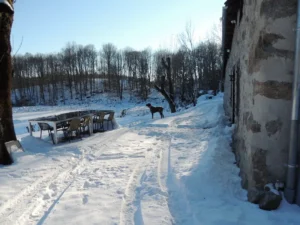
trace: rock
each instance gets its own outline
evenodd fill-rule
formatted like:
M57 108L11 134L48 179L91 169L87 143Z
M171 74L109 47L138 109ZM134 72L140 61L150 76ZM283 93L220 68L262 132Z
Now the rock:
M252 188L254 189L250 189L247 194L248 201L255 204L259 204L260 202L264 197L266 193L265 191L256 189L257 188Z
M263 197L260 201L259 204L259 208L265 210L274 210L278 208L279 207L282 200L282 199L281 195L278 195L272 192L266 192Z

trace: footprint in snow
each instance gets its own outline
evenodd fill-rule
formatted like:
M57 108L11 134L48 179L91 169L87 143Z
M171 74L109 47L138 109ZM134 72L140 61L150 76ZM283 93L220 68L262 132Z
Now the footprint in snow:
M50 199L50 195L47 193L43 195L43 200L46 200Z
M60 160L56 158L52 158L53 161L55 161L59 162Z
M94 173L98 171L100 169L98 168L97 168L93 170Z
M50 190L56 191L57 189L57 185L52 183L51 185L50 183L49 189L52 189Z
M88 195L84 194L82 200L82 202L84 205L88 203Z

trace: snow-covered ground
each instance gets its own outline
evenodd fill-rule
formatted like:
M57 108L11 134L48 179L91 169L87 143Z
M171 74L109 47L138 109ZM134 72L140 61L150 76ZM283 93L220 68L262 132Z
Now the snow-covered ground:
M234 156L230 150L231 128L226 126L223 110L223 99L221 95L207 101L204 96L200 97L197 106L172 114L165 112L165 119L160 119L156 113L154 121L144 103L136 104L131 103L115 104L91 104L87 106L35 107L14 108L14 120L18 138L26 151L13 153L15 162L12 166L0 167L0 224L38 224L51 224L55 225L78 224L88 225L93 224L112 224L161 225L165 224L192 225L269 225L300 224L300 208L294 205L290 205L284 201L278 210L269 212L260 210L257 205L246 202L246 192L240 186L239 170L234 163ZM119 128L114 130L85 137L81 140L75 140L70 143L61 143L55 146L43 135L43 140L29 136L25 129L28 119L43 116L56 114L82 108L96 108L115 109ZM118 117L123 109L128 109L125 117Z

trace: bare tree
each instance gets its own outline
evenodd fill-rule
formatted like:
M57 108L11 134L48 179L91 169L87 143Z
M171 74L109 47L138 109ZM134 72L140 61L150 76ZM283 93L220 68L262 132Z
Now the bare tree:
M86 74L89 76L85 78L88 80L89 88L89 90L91 94L93 93L96 87L95 86L95 79L97 63L97 52L94 46L95 45L88 45L84 47L85 53L85 66Z
M179 34L178 38L181 45L182 46L187 50L191 52L194 48L194 32L191 21L190 23L189 21L188 23L186 23L185 31L180 34Z
M162 75L160 78L160 88L157 84L154 86L157 91L158 91L164 96L168 103L170 108L171 112L172 113L176 112L176 106L174 101L174 97L173 84L171 77L171 61L170 57L167 57L166 61L163 57L161 60L161 62L163 66L166 71L169 87L169 94L165 89L165 81L166 83L165 75Z
M59 92L61 102L65 102L67 96L64 90L66 86L72 100L74 98L83 100L84 97L105 91L115 94L121 99L123 98L123 91L128 90L131 96L139 97L145 100L150 92L151 82L155 83L154 87L164 95L170 105L171 111L175 112L178 105L184 106L193 103L195 104L200 90L217 90L220 77L220 67L221 63L220 52L220 44L212 40L199 43L194 43L194 36L191 24L187 24L184 32L179 36L180 48L177 50L159 50L153 54L150 50L137 51L131 48L127 48L123 51L118 50L113 44L104 44L98 53L93 45L82 46L75 43L69 43L59 54L26 54L23 56L14 56L13 100L19 105L26 105L39 103L52 104L56 104Z
M120 53L119 51L116 56L115 66L116 72L116 77L117 93L121 101L123 99L124 83L124 76L126 64L124 59L125 57L124 53Z
M172 64L173 78L177 94L178 95L181 102L185 102L186 100L186 93L188 88L186 84L187 76L187 68L188 66L186 60L188 53L184 50L186 49L179 49L176 53L172 55Z
M191 22L186 23L185 31L179 36L179 41L181 44L181 48L185 50L187 54L185 58L185 63L187 71L187 78L185 84L189 85L188 86L187 91L188 89L187 96L187 100L183 95L181 96L189 102L193 102L194 106L196 103L195 84L195 80L197 72L196 59L195 54L194 33L194 31Z
M112 72L111 74L112 67L112 63L113 59L115 56L117 52L117 49L113 44L109 43L104 45L103 44L101 54L106 64L106 76L108 83L108 90L112 89L111 88L111 84Z
M74 83L75 69L75 59L76 55L75 50L75 45L70 43L69 42L64 50L63 48L63 63L64 67L67 77L67 84L70 94L71 99L73 99L74 91L73 87Z
M144 100L146 100L148 97L150 90L149 91L150 84L149 86L150 80L150 76L149 76L151 60L151 54L149 50L147 49L143 50L145 51L140 52L140 54L138 60L139 60L138 65L139 76L138 81L138 92L140 97Z

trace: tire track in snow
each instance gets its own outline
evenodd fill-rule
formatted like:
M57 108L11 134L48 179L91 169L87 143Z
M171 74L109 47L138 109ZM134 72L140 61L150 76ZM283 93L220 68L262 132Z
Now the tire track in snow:
M171 163L172 155L172 140L176 137L172 134L178 132L178 128L182 128L190 130L191 128L202 129L209 129L213 128L217 125L218 121L211 121L207 120L212 110L218 110L219 105L212 104L211 107L207 107L203 110L200 111L202 118L205 122L198 127L190 126L180 125L181 122L185 122L188 118L176 118L169 123L169 128L165 134L169 139L168 150L167 159L168 157L167 182L167 187L169 198L168 205L171 213L174 219L173 223L178 224L187 224L191 225L195 224L202 224L196 217L192 207L187 196L187 190L185 186L176 176L176 175L172 169L172 161ZM189 136L184 138L190 140L197 139L198 141L199 137L197 132L192 131L184 133Z
M169 209L168 202L168 195L166 183L168 170L167 171L168 159L167 150L165 146L168 139L163 136L167 135L165 130L161 131L159 127L158 129L162 134L157 137L159 137L158 142L152 152L149 156L149 162L147 166L142 180L141 181L139 192L142 197L140 201L142 205L141 210L137 211L136 214L140 213L144 209L146 210L146 214L145 220L153 222L153 224L172 224L172 217ZM170 128L166 128L167 131ZM149 211L150 207L152 209Z
M0 223L4 222L4 219L11 219L12 220L4 224L12 224L12 223L15 219L16 213L22 212L23 209L31 203L31 198L36 195L37 191L41 189L50 178L59 174L59 172L54 172L49 174L48 174L40 179L31 184L25 189L23 190L14 197L3 204L0 209Z
M162 193L167 196L168 194L167 190L167 186L166 182L169 171L168 165L169 159L170 161L168 151L166 151L166 149L161 148L159 155L159 159L157 165L157 179L159 187Z
M165 142L169 140L161 136L166 134L166 130L161 130L161 126L149 131L147 128L143 127L135 130L136 132L150 136L157 137L150 150L145 151L145 158L144 162L139 162L143 165L137 165L135 170L132 175L136 179L130 179L127 185L128 185L126 189L130 192L129 197L124 199L120 216L120 225L128 225L135 224L140 225L150 221L154 220L153 224L172 224L172 217L170 212L169 214L168 197L168 193L166 183L168 171L167 164L168 166L168 152L166 148ZM154 209L149 211L149 208ZM142 211L146 210L144 214Z
M145 154L144 160L139 161L132 172L126 186L124 196L121 207L120 216L120 225L131 225L135 224L142 225L144 224L144 220L142 211L142 207L143 197L149 194L148 191L153 192L150 194L157 194L165 196L168 195L159 186L160 181L158 180L160 172L158 169L160 164L160 156L158 148L161 148L156 145L155 149L147 150L143 153Z
M146 173L146 167L148 166L151 153L150 154L147 150L143 152L145 155L144 160L140 160L138 164L135 167L126 185L126 187L123 199L121 206L120 217L120 225L130 225L137 224L142 225L144 224L141 209L141 197L142 199L141 192L142 186L145 179Z
M152 215L152 220L159 215L160 211L165 213L169 211L170 215L169 217L163 221L156 221L152 224L173 224L177 222L189 222L185 224L199 224L193 213L192 209L186 195L186 191L180 181L176 178L176 174L172 170L171 159L172 145L172 141L174 137L174 133L178 134L178 128L183 128L186 130L195 129L205 129L213 127L216 122L209 117L210 112L216 109L215 104L203 109L196 115L191 114L187 119L187 114L183 114L181 117L167 118L170 120L165 124L154 124L154 126L148 122L143 123L133 129L137 132L151 136L166 136L167 138L162 138L163 146L156 146L155 153L151 156L146 157L147 164L142 170L140 167L140 182L137 182L138 178L130 181L131 199L123 203L121 213L120 224L142 224L148 219L143 216L143 207L151 206L153 210ZM194 127L189 125L180 127L181 122L186 122L190 117L199 117L205 122L198 127ZM155 129L147 130L145 131L142 126L146 126L148 125ZM177 214L183 215L184 221L179 220ZM195 132L190 132L191 139L195 138ZM161 201L153 200L153 197L160 199ZM127 219L125 221L124 217L125 215ZM157 153L160 157L156 157ZM127 211L123 209L127 207ZM137 186L134 188L134 183Z
M49 208L48 206L52 204L57 198L56 196L61 194L64 189L69 186L72 181L78 174L82 172L81 169L83 165L84 159L84 153L80 158L66 168L63 168L48 176L42 178L38 180L39 185L34 189L26 193L18 204L13 205L13 211L9 214L9 218L13 219L7 224L30 224L34 222L38 222L40 217L46 214L48 215L51 212L48 212Z
M136 198L135 188L138 184L138 180L142 180L145 170L142 172L140 172L144 169L142 165L144 164L146 160L142 160L141 162L136 165L132 173L131 174L129 179L126 185L125 191L121 206L120 217L120 225L125 225L134 224L133 221L133 216L135 208L133 204Z
M91 161L86 156L93 153L97 148L97 153L101 155L106 146L106 144L114 139L118 136L123 135L126 131L126 129L122 129L111 132L112 135L101 142L102 146L99 148L93 146L99 144L99 138L94 144L80 149L83 149L83 153L79 159L73 161L66 167L62 166L67 162L63 161L61 165L57 165L56 167L62 167L57 171L52 171L36 181L18 194L12 199L10 199L0 207L0 224L26 224L34 222L38 222L40 223L44 222L58 201L75 180L86 168L86 162ZM108 135L104 135L104 138Z
M60 173L53 179L45 185L42 189L44 190L43 194L38 193L36 198L34 195L35 200L34 204L31 204L16 221L16 224L28 224L28 222L39 222L36 224L43 224L40 222L43 222L51 212L54 207L58 201L63 195L66 191L69 188L79 174L80 175L84 170L83 167L83 159L79 164L71 168Z
M187 224L191 225L194 224L196 225L201 223L195 219L195 217L191 209L190 204L188 200L186 195L185 188L181 182L177 179L172 169L171 158L172 160L172 137L170 134L169 139L168 150L167 155L168 161L167 165L168 169L167 176L167 187L169 199L168 202L169 210L173 218L172 224Z
M217 109L217 105L211 105L211 107L207 107L203 109L196 115L192 112L185 113L176 117L172 118L168 118L167 123L159 124L155 123L156 127L164 138L164 147L161 148L159 152L160 157L157 166L157 180L159 188L161 193L167 197L167 204L168 210L171 215L171 219L172 224L179 222L179 224L184 221L178 221L178 214L182 215L182 218L186 218L189 222L186 224L200 224L197 220L194 215L189 202L187 198L185 188L181 182L176 178L176 174L172 170L171 159L172 145L172 141L175 137L174 134L177 135L179 134L179 129L189 130L194 129L208 129L212 128L216 125L217 121L212 120L212 121L209 120L209 116L210 112ZM182 122L186 123L189 119L196 117L200 117L205 122L199 126L187 125L181 125ZM189 134L191 140L195 137L196 133L192 130Z
M52 201L48 202L46 209L48 209L47 210L41 218L38 223L38 224L42 224L47 218L48 216L51 212L58 201L72 184L73 184L77 177L79 177L83 172L87 170L87 164L89 167L91 159L90 156L94 156L95 157L94 153L97 149L97 153L101 156L107 147L107 143L110 142L116 138L116 136L121 136L127 131L124 129L121 130L117 130L111 133L111 135L103 141L101 142L102 146L98 148L99 141L99 139L97 144L91 145L84 148L83 149L83 154L82 156L79 164L75 164L71 170L71 172L66 172L66 174L70 174L70 176L66 179L63 175L61 180L60 178L60 182L63 179L65 184L63 188L61 188L59 192L59 196ZM50 184L52 185L56 183L61 183L56 180L55 183ZM101 138L103 138L107 136L106 134L105 136Z

